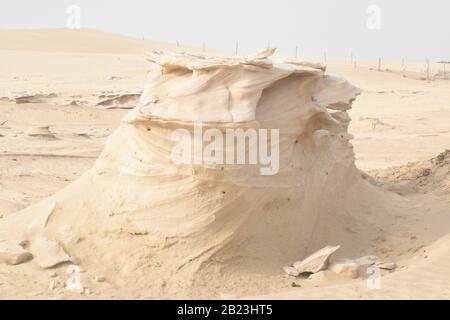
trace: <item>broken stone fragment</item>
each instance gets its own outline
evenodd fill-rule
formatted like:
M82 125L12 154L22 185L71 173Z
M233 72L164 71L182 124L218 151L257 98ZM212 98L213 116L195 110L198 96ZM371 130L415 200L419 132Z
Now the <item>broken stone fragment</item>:
M51 268L62 263L71 261L71 258L64 250L56 241L50 240L44 237L39 237L34 240L30 248L31 252L35 258L38 264L41 268L46 269Z
M386 270L393 270L398 266L394 263L388 263L380 262L375 264L375 267Z
M42 127L38 127L30 128L26 133L27 135L31 137L38 137L47 139L52 140L56 139L56 136L50 131L49 126L40 126Z
M357 263L351 260L346 259L342 259L334 262L330 264L329 269L331 271L335 273L336 274L349 278L354 279L358 278L359 274L360 265Z
M312 281L313 283L318 284L330 282L333 278L332 275L333 275L331 271L325 270L324 271L320 271L316 273L311 274L308 278L308 280Z
M19 92L11 92L9 95L9 100L17 104L30 103L39 103L43 102L44 99L49 98L55 98L57 94L51 93L33 92L21 91Z
M308 257L301 261L295 262L293 266L300 274L305 273L316 273L320 271L325 270L328 266L330 256L340 248L340 246L326 246Z
M106 277L102 275L98 275L94 277L95 281L101 283L106 281Z
M378 261L378 257L374 256L365 256L361 257L350 261L353 261L359 265L360 267L364 267L366 268L373 265Z
M7 241L0 241L0 263L5 263L11 265L17 265L23 263L32 259L32 255L28 251L24 249L22 245L24 241L16 241L11 240Z
M283 271L287 274L291 276L295 276L295 277L299 275L299 273L296 268L289 266L285 266L284 268L283 266Z

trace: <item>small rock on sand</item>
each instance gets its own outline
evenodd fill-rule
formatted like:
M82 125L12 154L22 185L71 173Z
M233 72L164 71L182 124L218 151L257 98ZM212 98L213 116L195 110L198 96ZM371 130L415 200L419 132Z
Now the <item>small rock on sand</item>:
M102 275L98 275L94 277L95 281L101 283L106 281L106 277Z
M318 285L329 282L332 280L332 274L330 271L326 270L324 271L320 271L316 273L311 274L307 279Z
M283 267L283 271L287 274L291 276L298 276L300 274L296 268L288 266L284 266L286 267Z
M380 262L375 264L375 267L386 270L393 270L398 266L394 263L388 263L384 262Z
M51 268L62 263L71 261L71 258L57 242L46 238L41 236L34 240L30 248L30 250L35 258L38 264L41 268L46 269Z
M328 266L330 256L340 248L340 246L326 246L308 257L301 261L295 262L293 266L300 274L305 273L316 273L320 271L325 270Z
M23 241L0 241L0 263L5 263L11 265L17 265L23 263L32 259L32 255L28 251L24 249L22 245Z
M118 80L123 79L121 77L117 76L109 76L105 79L112 81L110 80Z
M31 128L28 130L26 134L31 137L38 137L47 139L52 140L56 139L56 136L50 131L49 126L40 126L42 127L37 127Z
M378 261L378 257L374 256L364 256L359 258L351 260L352 259L349 259L347 260L352 261L356 263L361 267L368 267L373 265Z

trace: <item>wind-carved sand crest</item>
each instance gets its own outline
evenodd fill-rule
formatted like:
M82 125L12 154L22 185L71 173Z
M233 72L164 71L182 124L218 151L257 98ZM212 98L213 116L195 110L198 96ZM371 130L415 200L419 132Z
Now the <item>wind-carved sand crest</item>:
M370 191L354 164L354 157L347 128L351 118L346 114L360 91L342 78L325 74L325 68L318 64L289 60L274 61L270 59L275 49L267 49L246 57L221 58L183 53L153 52L146 57L152 64L138 105L125 117L117 130L110 136L102 153L93 167L78 180L48 199L0 221L0 240L25 239L31 243L43 237L59 243L70 256L75 258L86 268L105 270L109 267L122 273L123 277L138 278L147 286L164 283L159 292L183 292L184 288L194 289L206 280L213 284L220 271L238 265L243 273L263 267L267 272L280 273L285 262L297 260L314 249L331 242L343 244L350 236L345 235L342 213L352 214L357 206L356 194ZM260 164L175 164L170 154L177 143L170 138L173 131L180 128L192 131L195 122L201 122L205 128L214 128L223 132L229 129L279 129L279 169L276 175L260 175ZM28 233L30 223L53 203L54 207L41 229ZM236 273L231 272L221 277L235 277Z

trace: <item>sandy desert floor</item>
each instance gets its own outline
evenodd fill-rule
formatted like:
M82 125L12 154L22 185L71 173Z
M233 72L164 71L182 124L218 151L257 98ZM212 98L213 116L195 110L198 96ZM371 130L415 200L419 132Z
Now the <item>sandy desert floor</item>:
M270 289L234 290L231 284L217 290L217 295L210 298L241 298L245 297L282 299L411 298L450 298L450 171L450 153L443 152L450 147L450 80L440 79L425 80L424 65L407 62L404 73L400 62L386 62L378 73L376 61L358 61L356 66L347 61L329 60L327 73L340 74L362 90L350 113L352 120L349 131L355 136L353 142L357 167L369 174L384 192L404 203L408 210L398 210L382 224L383 229L366 231L374 235L371 244L371 252L397 264L395 271L383 273L381 289L369 290L364 279L344 280L325 273L320 279L299 279L300 288L291 288L292 279L282 275L274 279ZM118 125L120 120L138 100L149 64L143 57L143 53L153 49L192 50L196 49L138 39L134 39L92 30L70 31L66 30L12 31L0 30L0 220L51 195L79 177L91 167L103 148L106 139ZM93 280L97 275L85 270L83 276L90 290L90 295L78 295L50 285L54 277L64 279L64 268L44 272L31 264L12 266L0 264L0 298L25 298L30 299L53 298L152 298L151 292L133 290L133 285L119 287L106 281L100 282ZM31 96L14 101L14 93L28 92ZM440 71L441 66L432 64L433 73Z

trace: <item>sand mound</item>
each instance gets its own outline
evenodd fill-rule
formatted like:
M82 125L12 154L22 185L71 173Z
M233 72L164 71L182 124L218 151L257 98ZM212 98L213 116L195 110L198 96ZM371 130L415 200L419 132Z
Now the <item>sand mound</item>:
M440 71L436 73L433 77L434 80L450 80L450 72L448 71Z
M416 193L426 193L431 192L441 194L450 194L450 150L446 150L436 157L424 162L409 163L403 166L398 166L384 170L380 170L372 172L372 176L380 183L388 184L392 190L401 194Z
M371 210L373 220L387 207L374 205L383 195L363 179L354 164L354 157L347 128L350 120L347 112L359 91L345 80L325 74L322 66L292 61L275 62L268 58L274 50L265 50L255 55L242 58L213 58L197 55L154 52L148 56L151 66L147 83L137 106L128 114L108 141L103 152L93 167L78 180L50 198L0 221L0 240L25 239L32 243L41 237L54 241L84 267L110 275L117 286L133 284L135 290L152 288L153 297L208 296L219 286L229 282L250 283L282 274L282 267L289 262L296 261L326 245L340 245L344 256L361 249L367 240L348 231L349 225L371 224L370 219L356 223L361 212ZM279 149L279 169L275 175L261 175L262 164L218 164L210 163L176 164L171 156L177 142L172 139L174 130L181 129L190 134L195 134L195 123L223 132L229 129L279 129L279 141L273 150ZM29 228L30 224L44 215L46 223L39 228ZM48 216L48 209L53 202L56 206Z
M145 49L154 48L152 49L175 50L177 45L159 42L149 41L136 38L121 36L116 34L90 29L72 30L65 28L63 29L20 30L0 30L0 38L3 40L0 44L0 49L8 50L23 51L71 53L110 53L142 54Z

